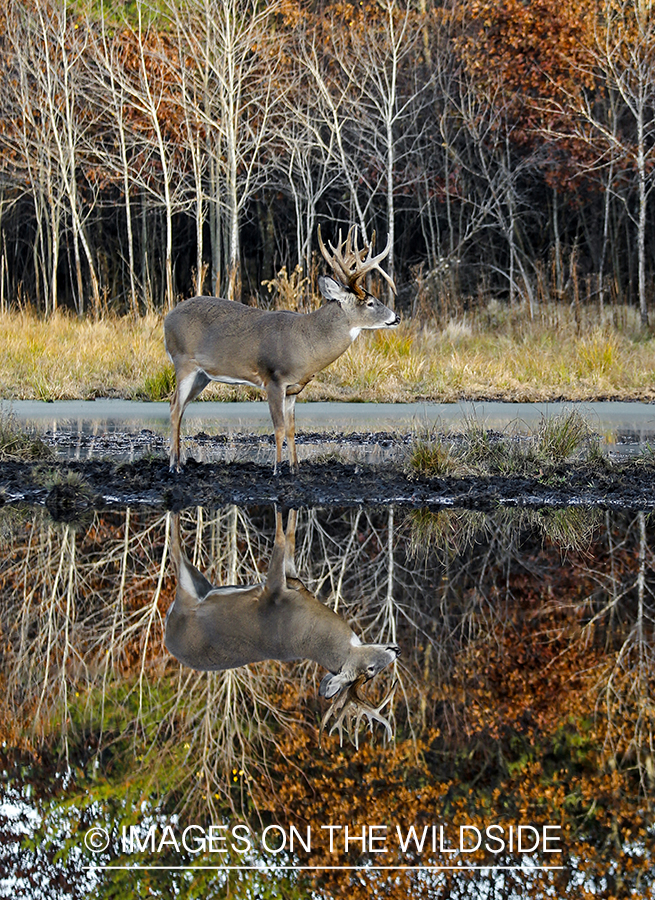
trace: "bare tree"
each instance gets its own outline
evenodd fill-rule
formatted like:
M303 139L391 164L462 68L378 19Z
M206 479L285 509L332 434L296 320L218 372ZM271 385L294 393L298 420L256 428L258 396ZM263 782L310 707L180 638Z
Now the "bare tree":
M218 180L211 187L210 201L225 215L225 237L228 273L225 292L228 299L240 300L242 283L240 227L242 212L266 177L261 161L272 138L271 124L274 110L281 98L280 63L281 40L273 25L281 7L278 0L263 7L254 0L195 0L182 8L174 3L171 8L180 36L180 51L196 81L185 77L183 102L194 122L201 124L205 132L204 151L210 161L210 170ZM214 291L219 292L218 275L214 272Z
M133 175L130 159L130 132L126 117L126 109L129 97L121 71L121 44L114 34L110 36L103 17L99 33L95 37L92 47L92 54L89 61L90 65L89 89L93 93L95 102L105 103L112 131L118 145L118 161L109 149L102 156L104 165L109 171L117 167L122 184L127 242L127 261L129 277L129 306L135 316L139 312L136 273L135 244L132 203ZM143 293L147 305L150 297L143 288Z
M589 168L607 168L607 189L623 203L637 234L638 296L641 321L644 327L648 325L648 309L646 261L647 216L649 199L655 183L652 176L655 157L655 15L651 4L639 0L606 0L591 28L591 39L585 43L582 59L577 65L581 83L597 82L607 90L608 102L600 102L598 92L590 89L575 93L561 89L564 97L558 106L566 119L573 115L574 123L570 132L562 131L559 136L567 137L571 134L591 148L594 158ZM631 202L632 183L626 182L624 172L635 173L636 189L636 205ZM607 236L608 207L606 202L603 234Z
M80 315L86 310L82 253L87 265L94 309L99 311L100 295L96 266L86 223L94 204L84 202L79 182L84 160L84 146L95 125L83 100L81 62L87 50L87 33L70 23L65 3L50 4L37 0L29 10L13 2L8 12L12 26L7 31L16 73L14 86L19 126L14 133L17 148L21 154L34 202L38 239L34 242L35 272L41 270L43 283L47 285L46 311L53 311L58 305L57 279L63 225L68 218L73 244L75 282L75 306Z
M74 27L69 21L66 2L53 6L38 3L31 37L37 57L32 68L32 77L39 90L41 105L40 111L49 133L53 163L56 173L68 202L71 221L77 290L76 305L78 313L83 314L85 307L85 296L80 247L84 254L89 274L94 310L100 312L100 294L95 262L85 221L91 209L85 210L78 183L83 143L94 124L82 111L83 99L80 74L81 62L86 51L86 30Z

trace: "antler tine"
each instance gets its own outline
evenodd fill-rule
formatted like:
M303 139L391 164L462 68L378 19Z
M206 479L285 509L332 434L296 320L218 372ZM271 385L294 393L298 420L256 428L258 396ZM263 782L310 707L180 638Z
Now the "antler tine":
M359 698L360 702L355 720L355 724L354 728L356 738L358 735L359 727L363 717L367 718L370 732L373 733L373 722L376 721L384 726L387 734L387 740L391 741L393 734L392 728L388 719L381 715L381 711L391 700L395 692L398 682L394 681L393 685L381 703L375 708Z
M396 288L392 278L380 266L380 262L388 256L391 249L391 235L387 234L387 242L383 251L376 256L372 256L375 237L375 231L372 236L371 244L366 249L367 256L362 260L361 276L367 273L374 270L378 271L391 287L392 291L396 294Z
M335 715L335 721L332 726L329 733L330 737L336 729L340 738L340 746L343 746L343 731L344 721L348 713L348 709L350 702L350 695L354 685L350 684L337 695L322 718L319 730L319 749L322 745L322 735L326 725L331 716Z
M329 254L322 239L320 224L318 227L318 237L319 247L326 262L340 281L347 286L350 282L351 274L346 262L343 258L342 251L344 244L341 238L341 230L339 230L339 245L336 249L329 240L328 242L332 255ZM345 244L349 240L351 231L348 233Z
M367 717L369 729L373 734L373 723L377 721L384 726L388 741L392 740L393 732L389 719L381 715L381 710L392 700L398 682L395 682L383 700L376 708L359 695L359 687L367 680L365 675L361 675L337 696L323 717L319 731L319 747L321 747L321 738L326 725L331 716L336 715L329 732L330 737L336 730L339 735L340 747L343 746L343 736L344 728L356 749L359 749L359 732L363 717Z
M338 247L327 241L333 255L329 254L323 242L319 225L318 232L319 247L324 258L339 280L357 293L361 297L365 296L360 284L363 277L374 270L379 272L396 294L396 289L393 280L380 266L380 262L388 256L391 248L391 238L388 234L386 248L379 254L373 257L373 249L375 238L375 231L372 237L371 243L360 249L358 243L358 227L354 224L349 230L344 242L339 229Z

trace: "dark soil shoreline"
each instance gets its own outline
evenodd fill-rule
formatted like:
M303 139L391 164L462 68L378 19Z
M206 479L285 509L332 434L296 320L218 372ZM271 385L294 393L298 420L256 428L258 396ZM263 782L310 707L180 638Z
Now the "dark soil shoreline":
M649 511L655 508L655 462L644 460L602 464L571 463L549 468L548 473L535 472L534 476L476 476L428 478L408 475L402 466L392 463L373 465L335 460L302 462L298 476L285 469L276 477L271 466L252 462L200 463L189 459L182 474L169 473L167 458L161 456L118 464L110 459L36 462L9 461L0 463L0 505L26 504L46 507L55 521L74 521L87 511L133 507L178 510L198 506L214 508L234 503L242 505L271 504L297 508L310 507L386 506L490 510L504 507L543 508L587 507Z

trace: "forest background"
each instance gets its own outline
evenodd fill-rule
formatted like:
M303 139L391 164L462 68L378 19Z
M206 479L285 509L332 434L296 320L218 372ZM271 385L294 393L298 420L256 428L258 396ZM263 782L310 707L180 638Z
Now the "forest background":
M647 321L653 298L652 202L655 118L655 15L642 0L459 2L268 3L240 0L162 0L124 3L72 0L8 0L0 11L0 336L0 391L5 398L65 399L108 396L164 400L174 384L161 339L161 316L179 300L202 291L268 307L309 310L321 301L316 292L318 224L328 240L355 222L367 238L392 239L386 266L398 286L397 298L383 291L405 320L396 332L364 338L305 390L306 399L427 400L485 399L526 400L653 399L655 351ZM253 392L222 386L212 396L245 399Z
M289 284L301 308L309 306L315 277L317 224L334 240L339 229L356 222L365 235L392 238L387 268L399 285L397 304L408 315L454 319L495 299L536 317L542 303L634 307L645 327L652 298L653 220L652 204L655 116L655 12L643 0L505 1L343 3L237 0L164 0L124 3L7 0L0 14L0 308L30 307L48 315L61 307L97 317L106 311L141 314L169 308L180 298L202 292L270 304Z

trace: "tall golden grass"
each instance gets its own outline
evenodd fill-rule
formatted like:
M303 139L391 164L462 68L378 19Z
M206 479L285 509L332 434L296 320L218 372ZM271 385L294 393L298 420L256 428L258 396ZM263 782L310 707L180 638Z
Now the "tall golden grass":
M302 393L306 400L410 401L420 399L447 402L464 398L527 401L616 399L655 400L655 339L641 331L635 311L622 307L619 325L603 320L598 310L588 309L585 319L564 305L540 308L539 315L531 320L525 311L492 305L440 327L431 321L404 320L395 331L363 333L346 353L315 378ZM152 315L140 319L111 317L96 321L79 319L61 312L44 319L28 312L0 313L0 396L5 399L88 399L98 397L119 397L133 399L164 399L172 384L172 370L163 345L162 317ZM201 397L226 400L262 398L261 391L217 385L208 388Z

